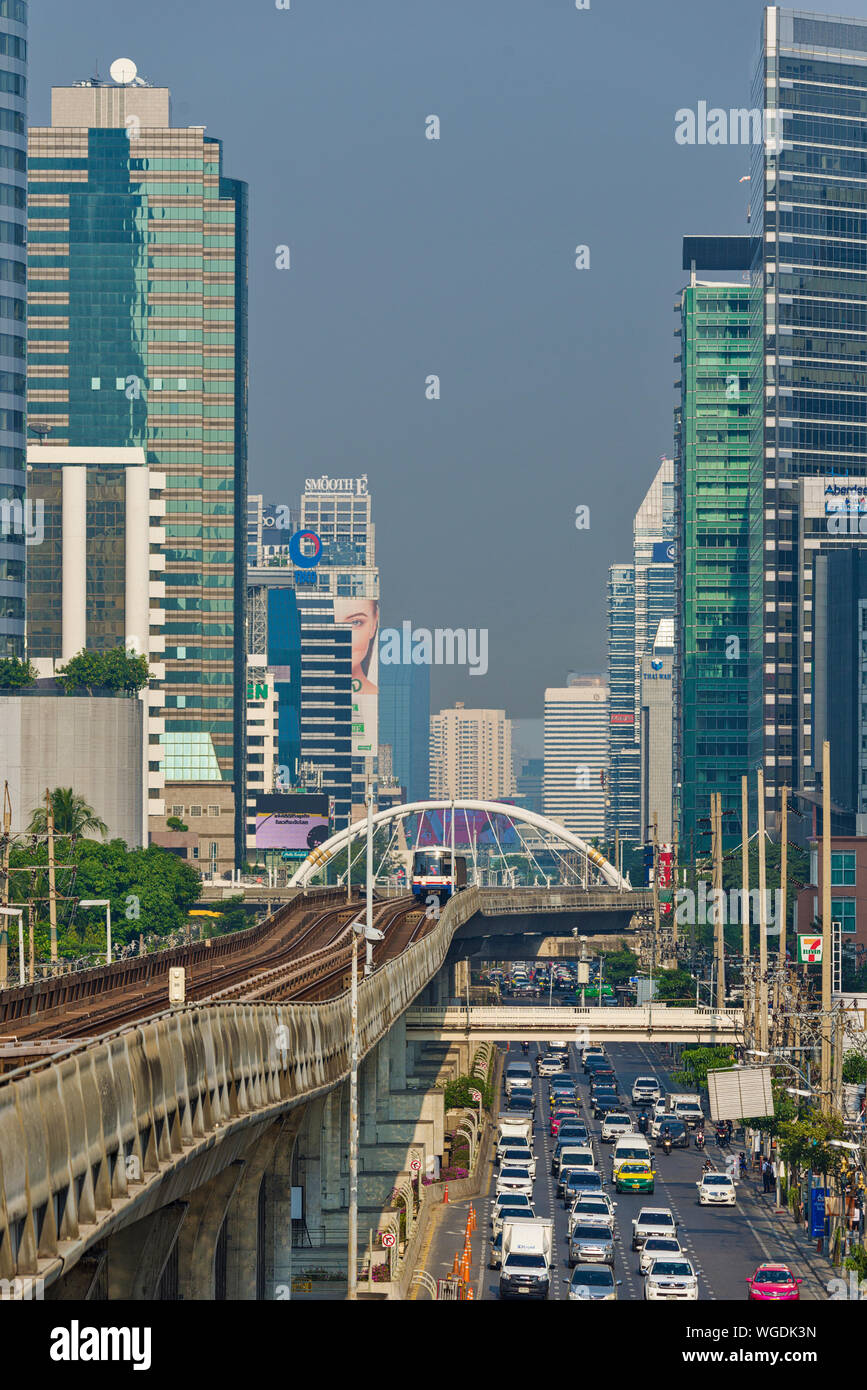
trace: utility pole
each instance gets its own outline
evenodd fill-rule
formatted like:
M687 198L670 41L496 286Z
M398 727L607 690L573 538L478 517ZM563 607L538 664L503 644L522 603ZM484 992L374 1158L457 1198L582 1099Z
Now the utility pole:
M679 850L679 826L675 818L673 829L673 840L672 873L673 881L672 904L672 923L673 947L675 958L677 957L678 935L677 913L679 878L678 858Z
M823 742L822 759L823 776L822 791L823 818L822 831L822 927L821 1070L820 1087L823 1108L827 1114L831 1109L831 1012L832 972L831 873L831 811L830 788L830 744L827 740Z
M716 1008L724 1009L725 1003L724 926L722 852L722 800L721 793L714 793L712 797L713 876L715 892L715 944L717 969L716 984Z
M761 765L757 771L758 803L758 855L759 877L759 1048L766 1051L768 1046L767 926L766 881L766 861L764 815L765 793L764 771Z
M780 919L779 964L785 967L786 959L787 901L787 862L788 840L788 809L789 787L785 785L782 789L781 822L780 898Z
M653 906L653 946L652 959L654 968L660 951L660 921L658 876L659 878L659 858L657 814L654 812L652 824Z
M749 864L748 801L748 775L743 775L741 780L742 802L742 899L741 906L742 928L742 952L744 960L744 970L746 970L746 963L750 957L750 918L749 895Z
M28 978L29 983L34 983L35 977L35 902L31 892L28 904L28 935L29 955Z
M7 780L4 785L3 820L3 873L2 906L9 907L9 863L11 836L11 801ZM8 981L8 942L7 917L0 918L0 989L6 988Z
M49 907L50 929L50 963L53 971L57 963L57 906L55 872L54 831L54 819L53 804L49 789L46 789L45 796L48 849Z

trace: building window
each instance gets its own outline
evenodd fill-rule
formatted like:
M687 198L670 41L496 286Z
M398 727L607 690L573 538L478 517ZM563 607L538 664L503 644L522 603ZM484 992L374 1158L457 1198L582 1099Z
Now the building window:
M836 886L854 886L856 882L856 854L852 853L831 853L831 885Z
M181 819L183 819L184 811L183 805L172 805L170 814L174 817Z
M202 806L191 805L189 811L190 817L201 817L202 813Z
M101 386L100 378L94 376L91 380L91 389L95 391L100 390L100 384Z
M220 805L209 805L208 808L208 817L218 817L220 814Z
M856 901L853 897L843 899L832 899L831 908L832 922L841 921L843 934L855 934L856 928Z

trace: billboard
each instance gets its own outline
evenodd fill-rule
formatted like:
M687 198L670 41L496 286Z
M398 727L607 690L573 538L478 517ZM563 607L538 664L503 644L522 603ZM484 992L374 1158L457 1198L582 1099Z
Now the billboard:
M378 752L378 650L379 601L371 599L338 597L334 599L334 618L336 624L350 626L352 633L352 755L361 757L376 756Z
M823 939L821 935L808 935L798 934L798 963L822 963L822 957Z
M771 1086L771 1068L766 1067L735 1068L720 1070L708 1070L707 1075L711 1117L714 1122L729 1119L733 1121L769 1115L773 1117L774 1107Z
M653 543L651 563L665 563L669 564L674 563L675 557L675 542L671 541Z
M315 848L330 836L328 797L323 795L269 794L256 797L256 827L255 836L256 850L283 851L283 857L302 860Z

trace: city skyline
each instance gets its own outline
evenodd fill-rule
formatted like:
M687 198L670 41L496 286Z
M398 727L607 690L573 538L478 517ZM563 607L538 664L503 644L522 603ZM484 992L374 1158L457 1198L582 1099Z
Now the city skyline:
M674 112L705 97L724 106L746 104L761 7L737 0L710 48L698 39L687 3L628 7L629 20L600 8L529 15L513 0L498 8L499 42L491 62L486 18L446 2L433 20L393 3L380 8L392 40L382 52L351 5L251 12L233 40L231 66L222 42L235 11L220 1L208 8L214 33L204 35L194 16L160 2L144 11L84 0L71 27L58 5L31 14L30 123L46 122L49 86L87 78L123 52L136 60L144 77L172 88L176 123L204 123L223 140L225 166L250 183L250 489L278 502L297 496L306 475L368 476L379 501L379 564L385 580L401 575L401 606L383 614L386 623L489 629L490 660L484 677L433 669L432 701L506 706L513 717L540 717L544 686L561 683L566 669L603 670L605 663L607 569L629 546L631 522L659 456L672 453L671 303L682 287L680 240L689 231L744 231L749 151L678 146ZM612 71L616 60L625 73L616 102L606 98L606 140L592 138L602 99L598 69ZM448 563L417 564L418 508L432 554L446 527L453 536ZM632 171L629 191L612 188L607 165L625 157ZM458 47L481 80L469 89L449 57ZM591 529L579 533L570 520L579 504L591 506ZM327 81L303 56L312 46L334 73ZM464 207L473 231L456 233L449 209ZM578 243L591 245L591 270L573 268ZM440 142L425 140L425 116L442 118ZM425 400L425 379L440 374L441 400ZM609 317L612 298L626 290L627 316ZM291 269L275 269L275 249L290 247ZM257 73L253 104L241 70ZM632 216L636 199L654 211L650 218ZM205 61L194 67L183 58L194 45ZM517 205L511 191L516 182L530 191ZM619 407L627 380L632 409ZM531 575L545 573L544 598ZM607 481L619 478L616 504Z

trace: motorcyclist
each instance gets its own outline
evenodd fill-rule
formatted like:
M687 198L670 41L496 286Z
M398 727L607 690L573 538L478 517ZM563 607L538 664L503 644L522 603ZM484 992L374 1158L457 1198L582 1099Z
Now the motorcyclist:
M522 1044L522 1051L525 1056L529 1053L529 1042L525 1040Z
M662 1141L663 1153L670 1154L672 1147L672 1138L670 1124L664 1124L661 1128L660 1133L660 1137Z
M714 1171L714 1167L712 1162L708 1157L703 1165L702 1172L705 1173Z
M725 1144L727 1140L727 1133L726 1126L723 1122L719 1122L716 1127L716 1136L718 1144L721 1146Z
M646 1134L648 1127L648 1120L646 1112L642 1111L638 1118L638 1129L641 1134Z
M695 1133L695 1144L697 1149L702 1150L705 1146L705 1138L703 1129L698 1128Z

